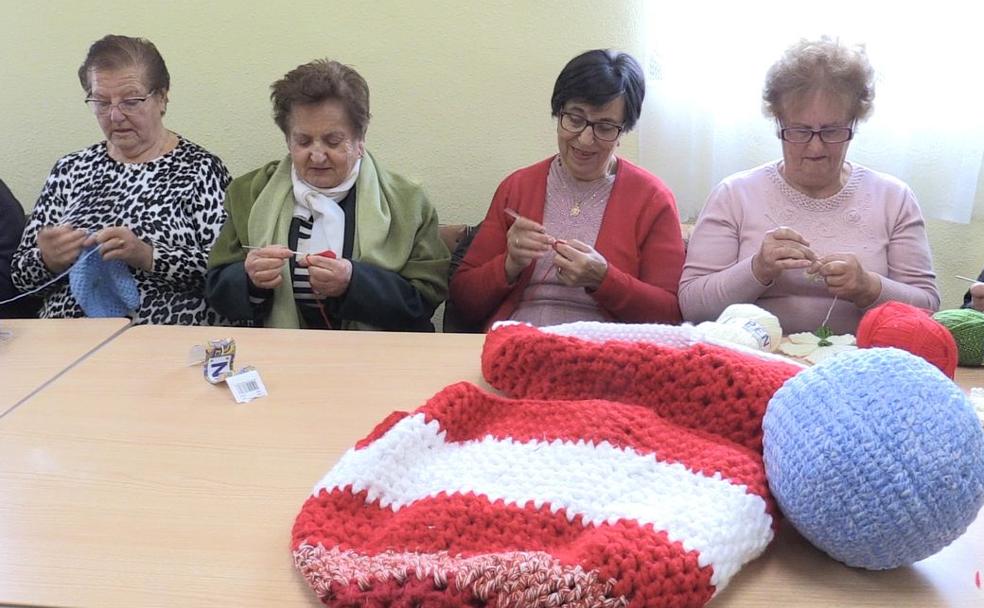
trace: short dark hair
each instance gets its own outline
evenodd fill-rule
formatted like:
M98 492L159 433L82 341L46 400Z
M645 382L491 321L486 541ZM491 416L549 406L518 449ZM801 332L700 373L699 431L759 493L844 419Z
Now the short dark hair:
M134 66L144 69L144 82L149 91L164 92L168 91L170 86L170 77L163 58L153 43L144 38L110 34L93 43L89 48L86 58L78 71L79 80L86 94L91 94L90 75L91 70L115 70Z
M573 100L582 101L595 106L601 106L622 95L625 101L624 131L630 131L635 125L640 115L645 94L645 80L643 72L637 61L630 54L608 50L596 49L585 52L568 62L556 80L551 100L552 116L557 117L567 102Z
M271 85L271 99L273 103L274 117L275 122L285 135L289 134L289 121L291 110L294 104L315 104L329 100L338 100L344 106L351 126L360 139L364 139L371 115L369 109L369 90L366 81L355 69L336 61L327 59L318 59L299 66Z

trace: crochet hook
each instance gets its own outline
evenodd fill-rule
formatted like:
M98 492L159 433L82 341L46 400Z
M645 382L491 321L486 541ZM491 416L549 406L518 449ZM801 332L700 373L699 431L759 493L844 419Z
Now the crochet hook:
M309 256L311 255L336 259L337 257L333 250L326 250L321 252L315 253L310 253L294 251L288 249L288 252L294 255L303 256ZM248 250L261 249L264 247L256 246L246 246L241 247Z

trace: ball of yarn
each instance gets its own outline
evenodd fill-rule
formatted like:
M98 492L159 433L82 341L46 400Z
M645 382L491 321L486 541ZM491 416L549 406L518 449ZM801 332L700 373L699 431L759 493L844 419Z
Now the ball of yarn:
M735 344L756 350L766 350L759 338L759 334L753 333L747 330L741 325L707 321L699 324L695 327L696 331L701 335L719 341Z
M926 361L901 350L876 348L843 353L789 378L770 400L764 419L764 460L770 487L784 514L803 536L834 558L850 566L871 569L887 569L909 564L936 553L963 533L984 503L984 432L964 392Z
M957 309L938 312L932 316L938 322L948 329L953 337L957 347L959 365L968 366L979 366L984 365L984 313L971 309Z
M755 348L774 353L779 347L783 333L779 320L775 315L753 304L732 304L725 309L716 321L719 323L738 326L755 338L758 344Z
M857 344L860 348L883 347L893 347L905 350L930 362L942 371L950 378L954 377L957 364L957 346L950 332L931 317L929 312L901 302L890 301L868 311L862 318L857 330Z

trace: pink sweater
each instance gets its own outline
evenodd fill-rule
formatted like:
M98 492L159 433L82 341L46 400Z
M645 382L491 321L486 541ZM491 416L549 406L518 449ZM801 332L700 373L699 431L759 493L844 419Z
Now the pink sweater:
M940 303L924 222L912 190L900 180L855 164L845 187L831 198L813 199L790 187L778 172L778 161L727 177L712 191L691 236L679 291L679 300L684 320L695 322L715 319L731 303L753 303L777 315L785 334L817 329L833 300L823 283L810 280L803 270L786 271L770 285L761 285L751 272L751 262L768 230L781 226L791 227L804 236L818 257L834 253L855 253L864 269L881 275L882 291L871 307L893 299L936 311ZM835 333L854 333L865 310L838 299L828 324Z

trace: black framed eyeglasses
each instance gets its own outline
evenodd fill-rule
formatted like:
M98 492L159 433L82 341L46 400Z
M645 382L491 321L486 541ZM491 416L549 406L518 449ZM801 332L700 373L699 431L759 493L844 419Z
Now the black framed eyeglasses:
M146 95L139 97L133 97L124 99L115 104L108 101L95 98L86 98L84 101L96 115L104 116L109 114L114 106L118 108L123 115L131 115L137 112L146 101L154 95L155 91L153 90Z
M779 122L779 138L790 143L802 144L806 144L813 140L813 136L818 136L823 143L832 144L843 143L849 141L853 138L856 123L852 122L851 126L847 127L827 127L820 129L812 129L804 127L795 127L783 128Z
M591 127L594 137L600 141L611 142L617 140L624 128L623 126L604 121L597 122L588 120L581 115L567 112L560 112L560 126L565 130L572 133L579 134L587 128Z

